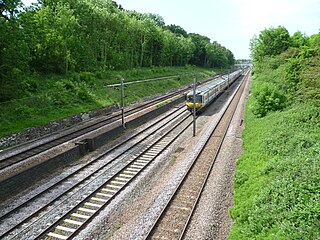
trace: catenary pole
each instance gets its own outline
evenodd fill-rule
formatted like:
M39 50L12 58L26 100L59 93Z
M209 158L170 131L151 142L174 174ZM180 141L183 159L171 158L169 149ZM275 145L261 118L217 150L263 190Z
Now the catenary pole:
M196 94L196 77L194 77L193 90L193 137L197 136L196 135L196 100L195 102Z
M122 125L125 130L126 128L125 124L125 120L124 105L124 80L125 79L121 78L121 105Z

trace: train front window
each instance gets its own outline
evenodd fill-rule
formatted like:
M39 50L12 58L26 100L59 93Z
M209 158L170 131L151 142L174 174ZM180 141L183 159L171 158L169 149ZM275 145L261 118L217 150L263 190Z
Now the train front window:
M198 103L202 103L202 96L200 95L196 95L195 102ZM193 102L193 95L189 95L187 98L187 102Z

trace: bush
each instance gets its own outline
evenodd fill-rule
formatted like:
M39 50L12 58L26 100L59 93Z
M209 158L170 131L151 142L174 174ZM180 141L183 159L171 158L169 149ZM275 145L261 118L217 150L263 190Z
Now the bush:
M80 82L83 82L91 86L93 86L95 82L95 77L94 73L88 72L82 72L80 73L79 74L79 78Z
M72 97L71 95L73 94L72 88L72 84L71 84L67 81L63 81L59 82L56 82L51 90L50 94L48 95L49 101L52 105L62 107L68 103Z
M252 95L247 103L246 114L246 127L243 134L244 152L237 164L237 171L235 177L235 204L231 214L235 221L228 239L320 239L320 189L319 185L320 179L320 115L319 111L320 101L320 63L319 59L320 51L311 41L309 46L304 46L297 49L292 48L278 56L259 62L255 67L256 73L252 82ZM319 33L316 37L320 39Z
M36 93L36 92L38 89L38 84L37 80L30 77L27 77L26 79L22 81L21 86L24 91L28 93Z
M77 95L79 99L85 102L89 102L93 100L93 98L89 92L89 91L86 87L85 85L80 85L77 89Z
M286 97L272 85L270 84L265 84L253 94L256 100L256 103L253 109L253 113L258 117L262 117L266 116L268 112L273 111L282 110L286 105Z
M33 109L25 105L21 104L17 104L14 108L13 111L14 115L18 118L29 118L33 113Z

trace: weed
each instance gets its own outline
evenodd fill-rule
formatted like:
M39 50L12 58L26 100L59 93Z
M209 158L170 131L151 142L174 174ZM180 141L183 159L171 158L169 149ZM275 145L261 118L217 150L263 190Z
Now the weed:
M170 160L170 164L169 165L171 166L175 164L177 157L174 155L173 154Z

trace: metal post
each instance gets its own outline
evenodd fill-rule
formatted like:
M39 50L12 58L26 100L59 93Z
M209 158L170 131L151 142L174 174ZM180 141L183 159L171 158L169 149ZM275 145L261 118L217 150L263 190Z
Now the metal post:
M126 129L125 122L124 107L124 80L123 78L119 79L121 80L121 104L122 120L122 125L124 129Z
M194 76L193 91L193 137L197 136L196 135L196 100L195 102L196 94L196 79Z

